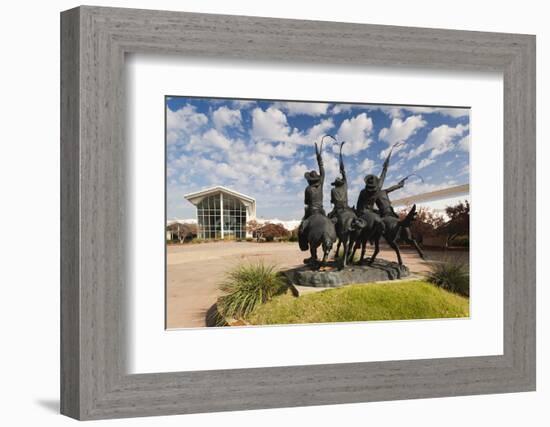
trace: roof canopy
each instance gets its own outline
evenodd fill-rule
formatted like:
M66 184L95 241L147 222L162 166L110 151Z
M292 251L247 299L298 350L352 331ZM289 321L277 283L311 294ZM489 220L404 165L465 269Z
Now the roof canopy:
M220 192L237 198L244 202L255 205L255 199L251 197L238 192L228 188L221 186L216 186L214 187L208 188L195 192L184 195L185 199L192 203L196 205L205 197L210 195L219 194Z

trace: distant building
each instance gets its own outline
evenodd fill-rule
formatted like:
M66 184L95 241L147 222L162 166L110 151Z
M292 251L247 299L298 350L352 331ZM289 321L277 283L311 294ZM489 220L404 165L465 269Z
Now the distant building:
M254 198L221 186L218 186L191 193L184 196L188 201L197 207L197 223L198 227L197 234L199 239L222 239L228 237L233 237L239 239L251 237L251 233L247 233L246 226L247 222L256 218L256 202Z

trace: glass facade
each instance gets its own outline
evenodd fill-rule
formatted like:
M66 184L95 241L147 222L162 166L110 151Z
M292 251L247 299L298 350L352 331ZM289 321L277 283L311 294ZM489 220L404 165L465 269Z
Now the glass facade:
M198 237L202 239L212 239L231 238L242 239L246 237L246 207L238 198L219 193L218 194L207 196L202 201L197 204ZM222 210L223 212L223 228L222 225Z

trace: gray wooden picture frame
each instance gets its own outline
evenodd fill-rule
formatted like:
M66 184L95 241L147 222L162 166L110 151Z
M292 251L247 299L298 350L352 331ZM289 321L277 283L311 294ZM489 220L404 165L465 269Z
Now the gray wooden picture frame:
M173 12L91 7L84 6L61 13L61 413L81 420L331 404L535 390L535 36L527 35L477 32ZM291 61L320 64L406 66L456 70L490 70L504 73L504 318L503 355L492 356L205 371L127 375L125 368L126 353L125 290L127 271L125 228L126 173L124 55L135 52L203 57Z

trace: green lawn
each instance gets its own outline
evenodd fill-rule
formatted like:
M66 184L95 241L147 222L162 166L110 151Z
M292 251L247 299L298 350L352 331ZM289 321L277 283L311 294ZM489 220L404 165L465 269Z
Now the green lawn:
M254 325L319 323L386 320L450 318L469 317L469 302L468 298L449 292L425 281L416 280L411 281L392 283L382 283L363 285L355 285L308 294L296 298L288 294L275 297L270 301L257 307L247 318L247 322Z

